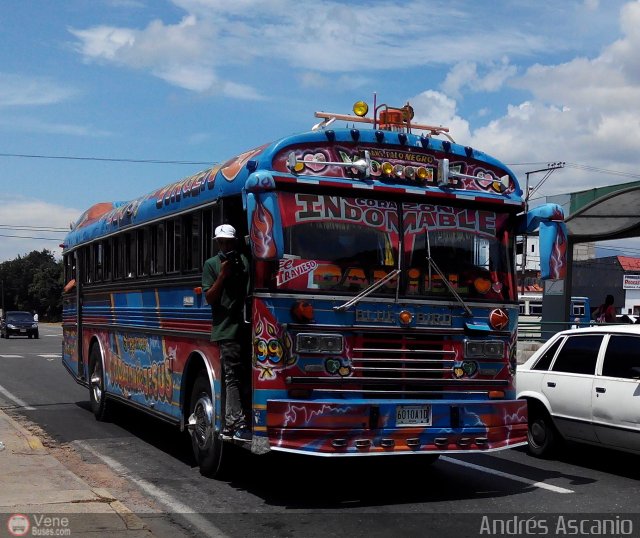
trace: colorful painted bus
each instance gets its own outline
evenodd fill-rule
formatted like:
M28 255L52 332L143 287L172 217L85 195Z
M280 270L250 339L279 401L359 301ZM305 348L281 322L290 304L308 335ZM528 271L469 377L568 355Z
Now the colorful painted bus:
M515 235L540 227L544 277L562 278L566 238L561 208L547 205L527 214L516 177L504 164L474 148L455 144L445 128L413 123L412 107L375 106L371 117L364 102L358 102L352 115L316 113L321 122L308 132L277 140L129 202L99 203L84 212L66 238L63 251L65 268L63 364L78 382L88 387L93 413L102 420L115 399L189 431L201 472L214 476L229 466L223 430L224 389L217 346L209 341L212 314L201 287L202 262L216 253L211 230L223 223L232 224L246 240L243 245L251 267L251 292L246 301L245 322L250 328L250 380L252 442L242 444L256 454L278 451L320 456L422 455L431 462L440 454L498 450L527 443L527 411L525 401L515 399L516 333L518 310L515 264ZM351 122L352 126L329 128L335 120Z

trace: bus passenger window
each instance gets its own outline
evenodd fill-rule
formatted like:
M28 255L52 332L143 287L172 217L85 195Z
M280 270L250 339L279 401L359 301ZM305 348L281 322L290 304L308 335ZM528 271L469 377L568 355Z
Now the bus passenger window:
M98 243L93 245L93 258L92 260L95 271L95 280L99 282L103 280L103 270L104 264L103 247L102 243Z
M202 261L202 265L208 259L214 256L217 252L217 246L214 237L214 228L221 224L221 205L217 203L202 212L202 252L203 256Z
M151 274L160 274L164 273L165 267L165 227L164 223L153 226L152 233L151 256Z
M104 281L110 281L112 278L112 250L113 246L112 244L112 240L107 240L102 242L103 248L103 277Z
M187 271L197 270L201 268L203 261L201 258L200 218L198 213L187 215L183 218L184 240L185 249L184 256L184 264L183 269Z
M167 222L166 225L166 269L167 273L174 273L180 271L182 239L181 222L178 218Z
M145 276L149 274L150 264L151 233L151 231L149 227L137 231L137 272L138 276Z
M124 253L125 249L124 236L118 236L114 238L114 247L113 251L114 261L114 279L123 279L125 272L125 255Z
M136 275L136 237L134 233L126 233L124 240L125 269L125 278L134 278Z

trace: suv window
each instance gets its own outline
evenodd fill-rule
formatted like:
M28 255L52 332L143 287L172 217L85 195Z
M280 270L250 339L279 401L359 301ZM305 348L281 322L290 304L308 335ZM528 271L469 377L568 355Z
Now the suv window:
M633 378L638 376L632 373L631 369L634 367L640 367L640 338L633 336L612 335L609 340L604 359L602 375L606 376L624 378Z
M552 371L582 374L594 374L598 353L604 335L587 335L585 336L569 336L562 347L552 367Z
M558 348L563 341L563 338L558 338L539 359L535 364L532 369L535 370L548 370L552 360Z

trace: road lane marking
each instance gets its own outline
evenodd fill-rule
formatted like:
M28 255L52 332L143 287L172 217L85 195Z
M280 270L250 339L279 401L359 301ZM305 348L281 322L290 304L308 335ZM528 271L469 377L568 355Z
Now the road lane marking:
M483 472L526 484L535 487L563 494L569 493L573 493L575 491L541 482L537 482L526 478L496 470L491 468L478 465L444 456L439 459L441 460L450 463L466 467Z
M6 397L25 410L33 411L36 409L30 406L25 402L16 396L0 385L0 393Z
M0 358L24 358L24 356L22 355L4 354L0 354Z
M133 482L141 489L152 497L166 508L175 513L179 514L186 519L206 536L217 538L226 538L226 536L221 530L206 519L194 511L192 507L186 505L175 499L170 495L156 486L145 480L136 476L125 466L109 456L104 455L98 452L85 441L75 441L74 444L88 451L103 462L117 473L127 478Z
M50 360L61 358L61 354L39 354L36 356L41 357Z

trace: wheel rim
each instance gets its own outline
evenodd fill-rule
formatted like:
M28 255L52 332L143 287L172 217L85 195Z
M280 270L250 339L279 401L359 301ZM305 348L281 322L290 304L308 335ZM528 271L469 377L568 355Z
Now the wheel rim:
M94 399L97 403L100 403L102 398L102 373L101 364L99 360L94 363L94 368L90 380L91 384L91 388Z
M535 446L539 447L543 446L547 439L548 434L547 429L546 423L541 420L536 420L531 426L530 430L531 434L531 439Z
M189 420L191 433L197 444L199 449L203 450L206 449L211 439L213 428L213 406L211 400L208 395L202 395L197 401L194 407L193 412Z

